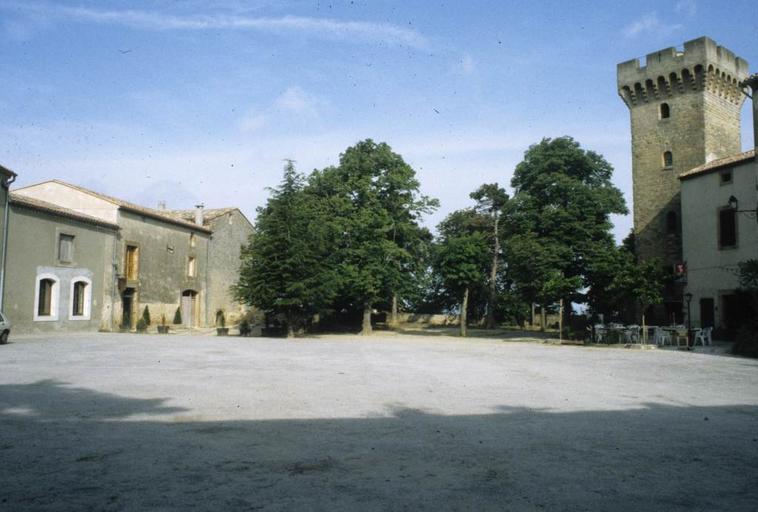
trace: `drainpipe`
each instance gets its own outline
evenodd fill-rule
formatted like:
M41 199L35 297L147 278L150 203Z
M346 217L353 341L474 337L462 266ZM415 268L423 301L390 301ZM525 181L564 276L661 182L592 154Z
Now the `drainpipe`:
M16 180L16 175L14 174L3 180L2 187L6 190L5 205L3 223L3 239L2 243L3 247L2 252L2 264L0 267L0 311L2 311L4 304L4 280L7 256L8 231L9 229L9 213L10 185Z

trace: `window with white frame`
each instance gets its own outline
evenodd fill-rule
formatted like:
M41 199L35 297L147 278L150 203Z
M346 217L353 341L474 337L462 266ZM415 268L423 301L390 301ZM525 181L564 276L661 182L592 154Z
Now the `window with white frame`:
M71 287L71 295L69 317L72 320L89 320L91 316L91 297L92 283L90 279L83 277L77 277L72 280Z
M41 274L37 276L35 288L34 315L33 317L34 321L54 321L58 320L59 291L59 280L56 275L48 274Z

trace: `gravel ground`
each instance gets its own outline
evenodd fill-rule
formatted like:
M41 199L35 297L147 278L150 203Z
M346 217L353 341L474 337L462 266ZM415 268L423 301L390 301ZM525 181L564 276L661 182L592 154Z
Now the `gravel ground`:
M104 334L17 339L0 350L0 510L362 510L758 510L758 360L673 351L567 347L525 342L417 336L335 336L297 340Z

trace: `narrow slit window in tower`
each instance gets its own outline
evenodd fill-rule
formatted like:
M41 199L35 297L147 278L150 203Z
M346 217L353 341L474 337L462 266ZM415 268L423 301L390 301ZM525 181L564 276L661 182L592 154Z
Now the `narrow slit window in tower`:
M665 119L670 117L670 108L668 104L663 102L660 106L660 117L661 119Z
M663 154L663 162L664 168L669 168L673 167L673 155L671 151L665 151Z

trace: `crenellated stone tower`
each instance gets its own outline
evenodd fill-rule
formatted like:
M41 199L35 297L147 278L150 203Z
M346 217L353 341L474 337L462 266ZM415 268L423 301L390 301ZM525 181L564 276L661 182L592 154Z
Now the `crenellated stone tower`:
M745 97L738 84L748 76L748 63L706 36L685 43L683 52L673 48L664 49L647 55L644 65L637 58L617 65L618 92L630 111L632 142L633 212L637 254L643 259L658 258L670 268L681 260L680 197L678 174L709 161L733 155L741 151L740 132L740 111ZM674 286L665 291L666 314L668 319L681 308L681 290Z

